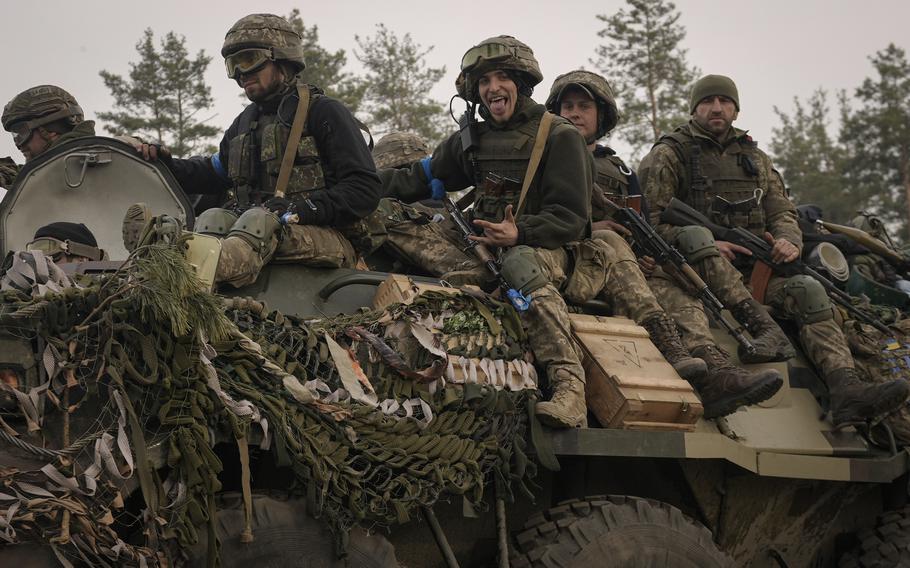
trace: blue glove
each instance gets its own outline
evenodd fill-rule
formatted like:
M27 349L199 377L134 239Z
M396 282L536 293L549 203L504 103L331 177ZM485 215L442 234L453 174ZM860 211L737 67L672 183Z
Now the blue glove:
M445 197L446 191L442 181L433 177L430 166L431 157L427 157L420 161L429 184L432 199L441 200Z

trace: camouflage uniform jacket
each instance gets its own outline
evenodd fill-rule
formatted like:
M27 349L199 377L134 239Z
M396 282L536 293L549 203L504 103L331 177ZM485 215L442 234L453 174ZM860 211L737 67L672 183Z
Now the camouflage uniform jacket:
M351 113L340 101L321 95L311 100L304 131L315 142L316 156L301 158L299 151L295 167L312 160L318 160L323 179L319 185L323 187L305 195L312 205L298 206L297 211L301 224L329 226L337 227L351 225L374 211L379 201L381 187L370 152ZM228 172L231 162L231 142L247 132L241 132L241 125L251 125L250 115L254 115L261 122L274 121L283 96L295 86L289 86L285 90L262 103L254 103L246 107L224 134L218 152L212 156L199 156L186 159L173 159L171 169L187 193L204 195L216 193L224 197L233 184ZM252 176L250 182L256 192L267 193L274 191L274 187L261 187L263 176ZM284 152L274 152L273 160L280 163ZM283 148L286 140L276 146Z
M640 196L641 192L638 177L634 171L626 165L624 161L618 157L613 149L607 146L597 145L593 151L595 167L595 186L592 196L592 218L594 222L609 219L612 208L608 206L607 201L612 201L620 206L624 206L621 198L617 199L617 196ZM642 195L642 215L647 219L647 208Z
M708 161L737 163L740 154L747 153L755 158L755 186L764 190L757 206L762 208L764 227L775 239L782 238L802 249L802 237L795 208L788 197L780 175L774 170L769 157L757 147L744 130L734 128L720 141L699 126L693 120L673 132L677 137L689 140L700 148L703 163ZM680 199L707 215L711 215L707 208L696 205L690 189L690 164L684 161L676 144L665 135L641 162L639 173L650 210L650 222L664 238L672 241L679 229L660 223L660 215L673 197Z
M570 122L555 116L540 163L528 191L522 213L516 219L518 230L518 245L555 249L588 236L590 228L591 189L593 185L593 161L582 137ZM479 185L488 174L507 175L514 178L523 177L528 161L522 162L521 171L495 171L495 160L481 160L477 169L470 158L462 149L460 134L456 132L438 146L434 152L430 164L432 175L442 181L448 193ZM522 95L512 118L502 126L487 120L476 125L479 142L478 157L495 153L485 150L507 135L515 135L518 130L525 132L522 144L511 145L511 154L530 153L537 127L545 111L545 107ZM386 193L408 203L429 197L428 179L420 162L407 170L382 170L381 175ZM477 208L484 198L478 189ZM506 203L502 201L499 216L500 221ZM517 206L517 195L513 195L513 208ZM503 163L509 156L504 154L498 162Z

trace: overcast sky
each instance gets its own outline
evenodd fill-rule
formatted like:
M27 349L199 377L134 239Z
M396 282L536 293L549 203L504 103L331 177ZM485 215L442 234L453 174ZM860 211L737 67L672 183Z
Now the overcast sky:
M129 61L136 59L135 46L147 26L160 35L170 31L185 35L191 53L202 49L214 57L206 76L215 100L212 123L226 128L242 108L237 85L226 77L219 53L225 32L238 19L254 10L285 15L298 6L307 25L318 24L322 46L330 50L342 48L348 52L350 70L357 72L354 35L372 35L376 23L384 23L397 34L409 33L422 46L436 46L427 59L432 66L446 65L446 75L432 94L442 102L452 95L461 56L467 48L485 38L500 34L513 35L532 46L540 62L545 81L536 89L535 98L542 103L555 76L580 65L590 68L601 25L595 14L612 13L625 4L620 0L562 2L528 0L411 2L401 0L312 2L220 0L216 2L160 0L137 2L88 0L81 2L46 1L9 3L4 9L5 28L0 36L0 46L10 67L0 87L0 102L5 103L19 92L36 84L51 83L64 87L77 98L89 118L111 108L112 100L98 73L102 69L126 75ZM772 0L754 1L678 0L690 61L706 73L730 74L739 86L742 108L737 126L751 130L753 137L766 147L776 121L773 105L789 110L794 96L806 97L818 87L853 90L872 70L867 57L892 42L907 50L910 0ZM22 160L9 135L0 132L0 155L11 155L18 161Z

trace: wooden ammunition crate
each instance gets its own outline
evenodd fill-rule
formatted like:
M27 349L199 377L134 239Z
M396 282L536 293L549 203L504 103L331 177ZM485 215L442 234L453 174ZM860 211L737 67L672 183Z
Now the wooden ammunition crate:
M703 413L702 404L689 383L680 377L652 343L646 330L628 319L572 314L571 318L574 335L584 350L583 364L586 374L586 394L588 407L605 428L691 431Z

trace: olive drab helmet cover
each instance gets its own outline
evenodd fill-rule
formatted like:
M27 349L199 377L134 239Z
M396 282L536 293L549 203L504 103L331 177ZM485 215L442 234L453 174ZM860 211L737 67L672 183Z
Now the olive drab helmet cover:
M525 87L532 88L543 80L539 65L530 47L512 36L502 35L483 40L469 49L463 56L459 74L456 80L456 89L460 97L474 103L479 103L478 84L479 78L488 71L501 70L517 73Z
M555 114L559 114L561 99L566 90L572 87L579 88L585 92L597 103L599 116L596 138L601 138L613 129L619 121L620 115L613 90L605 78L593 72L582 70L574 70L557 77L552 86L545 105L549 111Z
M377 169L406 167L430 155L429 145L417 134L406 132L392 132L382 137L376 144L372 151L372 155Z
M62 88L52 85L39 85L21 92L5 105L0 119L5 130L9 132L30 130L60 120L66 120L69 124L74 126L85 120L83 111L73 96Z
M287 20L279 16L271 14L252 14L239 19L226 33L221 53L225 58L239 51L249 49L261 49L270 50L271 54L270 59L274 61L283 61L293 65L296 74L305 69L304 51L300 35Z

